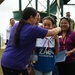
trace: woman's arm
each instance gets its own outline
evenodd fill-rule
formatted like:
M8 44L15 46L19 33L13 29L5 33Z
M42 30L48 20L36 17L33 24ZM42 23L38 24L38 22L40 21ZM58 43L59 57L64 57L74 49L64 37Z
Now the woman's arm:
M67 56L71 56L69 55L75 54L75 48L73 48L73 49L67 52L66 55Z
M55 37L56 42L55 45L56 43L55 47L56 45L55 50L55 54L58 54L59 50L59 39L57 34Z
M59 27L55 28L48 30L48 32L46 36L53 36L57 34L62 30L60 29L62 28Z
M73 45L73 49L72 49L68 51L67 51L66 55L69 56L73 54L75 55L75 31L74 31L70 34L72 39L71 40L73 43L72 47Z

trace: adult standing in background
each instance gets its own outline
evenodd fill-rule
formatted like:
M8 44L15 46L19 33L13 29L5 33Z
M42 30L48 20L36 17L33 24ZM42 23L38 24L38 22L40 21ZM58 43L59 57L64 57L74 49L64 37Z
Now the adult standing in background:
M12 27L15 23L15 22L14 18L10 18L10 25L6 30L6 43L4 44L7 44L10 36L10 32Z
M22 19L12 27L10 35L9 41L5 49L1 59L1 64L3 72L4 75L20 75L22 72L22 75L28 75L27 68L26 70L26 65L27 65L31 54L35 47L37 37L38 38L44 38L46 36L53 36L57 34L61 31L61 28L59 27L55 28L51 30L49 30L36 26L35 25L37 18L37 12L34 8L30 7L28 7L24 9L22 13Z
M61 38L59 38L60 50L61 51L67 50L66 56L67 56L66 60L63 62L61 62L57 63L58 68L59 72L59 75L75 75L75 32L70 29L70 21L68 20L69 19L64 17L60 19L59 25L61 28L61 33L60 31L59 36L61 36ZM60 55L60 57L61 57L61 56Z
M70 12L66 12L66 19L67 17L70 22L70 26L71 30L75 30L75 24L74 20L69 17L71 16Z

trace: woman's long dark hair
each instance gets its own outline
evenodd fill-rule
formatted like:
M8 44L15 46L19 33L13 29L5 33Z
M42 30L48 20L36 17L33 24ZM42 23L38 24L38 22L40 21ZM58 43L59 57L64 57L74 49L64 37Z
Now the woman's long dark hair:
M20 19L19 24L14 35L13 41L13 45L16 46L20 43L19 42L20 38L19 40L21 30L24 25L25 21L29 19L31 15L32 16L35 17L37 15L37 11L33 8L32 7L28 7L24 9L22 13L22 19Z
M66 36L71 32L70 23L71 22L67 19L69 18L64 17L60 19L59 25L60 27L60 23L63 19L67 20L68 24L69 23L69 27L67 31Z

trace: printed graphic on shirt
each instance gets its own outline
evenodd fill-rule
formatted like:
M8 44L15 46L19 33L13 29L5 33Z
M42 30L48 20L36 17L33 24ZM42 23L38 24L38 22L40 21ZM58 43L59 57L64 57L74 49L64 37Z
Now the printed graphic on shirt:
M36 42L36 47L42 47L39 52L39 56L44 57L53 57L54 53L52 49L53 48L55 47L55 39L52 37L47 37L43 39L39 38L38 38Z
M46 48L42 48L39 53L39 56L44 57L53 57L54 53L51 49Z

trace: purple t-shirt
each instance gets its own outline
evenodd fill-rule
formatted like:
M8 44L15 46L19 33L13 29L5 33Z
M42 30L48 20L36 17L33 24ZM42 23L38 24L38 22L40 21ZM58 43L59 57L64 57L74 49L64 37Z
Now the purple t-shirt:
M75 49L75 32L71 31L66 37L65 44L63 44L63 42L62 38L59 38L60 46L60 51L65 50L63 48L65 45L65 49L68 51L73 49L74 47ZM72 56L67 57L65 62L69 63L74 62L75 62L75 54L70 55ZM61 33L60 36L62 36Z
M32 53L32 51L35 47L36 42L36 38L44 38L46 35L48 31L49 30L40 27L31 25L26 23L24 24L22 29L20 33L20 38L19 45L16 47L14 47L12 43L13 41L13 37L15 32L18 25L18 23L17 23L12 27L9 40L6 48L2 56L1 62L1 66L2 65L6 67L19 70L23 70L27 68L25 67L28 62L28 60L30 56Z

